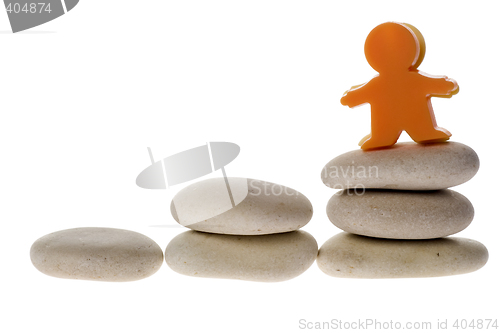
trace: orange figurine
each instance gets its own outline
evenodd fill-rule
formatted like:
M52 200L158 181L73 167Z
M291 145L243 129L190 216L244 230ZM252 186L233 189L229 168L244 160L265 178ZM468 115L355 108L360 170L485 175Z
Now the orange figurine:
M364 49L367 61L379 74L367 83L353 87L345 93L341 100L342 105L353 107L366 103L371 104L371 133L362 139L359 144L363 150L390 146L396 143L401 133L404 129L414 141L420 143L446 141L452 134L445 129L437 127L430 99L432 97L444 97L449 98L458 92L459 88L455 81L444 76L432 76L416 70L425 56L425 43L422 35L415 27L404 23L388 22L375 27L367 37Z

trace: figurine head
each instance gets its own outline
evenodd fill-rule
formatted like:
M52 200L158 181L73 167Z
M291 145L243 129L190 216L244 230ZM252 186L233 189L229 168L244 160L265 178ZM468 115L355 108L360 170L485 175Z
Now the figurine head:
M366 40L364 49L366 58L371 67L380 73L407 70L414 70L419 66L423 59L425 54L425 42L421 33L415 27L404 23L388 22L377 26L371 31Z

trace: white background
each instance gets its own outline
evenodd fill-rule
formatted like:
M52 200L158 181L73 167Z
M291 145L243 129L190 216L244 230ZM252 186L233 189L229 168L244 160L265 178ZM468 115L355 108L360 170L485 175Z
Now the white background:
M499 263L497 178L498 174L498 12L493 1L470 2L448 1L258 1L154 1L82 0L71 12L53 21L20 34L11 34L6 12L0 13L0 109L2 228L1 239L2 332L203 332L213 327L220 332L294 332L299 330L299 320L316 321L374 319L381 321L427 321L448 320L449 330L455 319L499 319ZM365 82L376 74L364 60L363 43L371 28L386 21L407 22L417 27L426 38L427 54L419 69L433 75L448 75L460 84L460 93L450 99L432 99L438 125L454 133L452 139L471 146L482 160L479 172L470 182L453 188L474 203L476 214L471 226L457 235L482 242L489 249L490 259L485 267L475 273L441 278L378 280L337 279L323 274L315 264L300 277L279 284L196 278L179 275L164 264L156 274L144 280L127 283L110 283L57 279L43 275L30 264L29 248L36 239L51 232L74 227L97 226L135 230L152 238L163 248L184 228L150 227L175 223L169 212L169 202L183 184L163 192L136 188L135 178L150 162L146 147L151 146L157 159L213 141L231 141L241 146L240 156L226 167L227 175L267 180L299 190L311 200L315 211L312 221L302 229L314 235L319 245L340 231L329 222L324 209L333 192L321 183L320 170L332 157L357 148L357 142L369 132L369 105L351 110L338 101L348 87Z

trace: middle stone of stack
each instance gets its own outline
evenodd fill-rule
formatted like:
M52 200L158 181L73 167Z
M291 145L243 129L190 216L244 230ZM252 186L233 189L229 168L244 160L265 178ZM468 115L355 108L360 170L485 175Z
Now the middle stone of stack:
M392 239L428 239L445 237L464 230L473 220L474 209L467 197L446 188L465 183L475 175L479 167L479 160L475 152L467 146L456 142L424 144L409 143L397 144L391 148L369 151L356 150L336 157L325 166L322 172L322 180L328 187L344 189L334 194L327 204L327 214L331 222L342 230L359 235Z

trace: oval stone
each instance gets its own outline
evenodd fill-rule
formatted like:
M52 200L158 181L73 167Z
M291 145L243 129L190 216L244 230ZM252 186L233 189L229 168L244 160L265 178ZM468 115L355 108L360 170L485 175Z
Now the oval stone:
M360 188L371 188L409 190L434 190L447 188L467 182L476 174L479 168L479 160L477 154L469 147L463 144L454 142L421 144L415 143L399 143L388 148L364 151L360 149L348 152L333 159L323 168L321 176L325 185L335 189Z
M258 180L243 178L228 178L227 184L223 178L213 178L192 184L181 190L173 199L171 205L171 213L175 220L182 225L194 230L222 234L245 235L260 235L287 232L297 230L307 224L312 217L313 211L311 203L304 195L293 189L277 184Z
M394 240L366 237L343 232L327 240L320 249L317 260L318 267L325 273L334 277L357 278L405 278L436 277L468 273L479 269L485 265L488 259L488 251L484 245L476 241L464 238L451 237L428 240Z
M169 267L181 274L196 277L231 279L265 282L276 282L288 280L297 277L308 269L316 259L318 248L317 242L308 232L300 231L268 235L248 236L213 234L194 231L187 231L176 236L168 245L165 252L165 260Z
M454 234L465 229L472 222L474 215L474 208L466 197L452 190L422 191L367 190L361 194L351 190L338 191L327 203L327 214L331 222L339 228L345 231L360 235L394 239L426 239L443 237Z
M163 252L156 242L142 234L128 230L109 228L87 227L58 231L44 236L35 241L31 248L30 254L32 263L39 271L50 276L61 278L102 281L111 281L118 282L139 280L154 274L161 266L163 262Z

